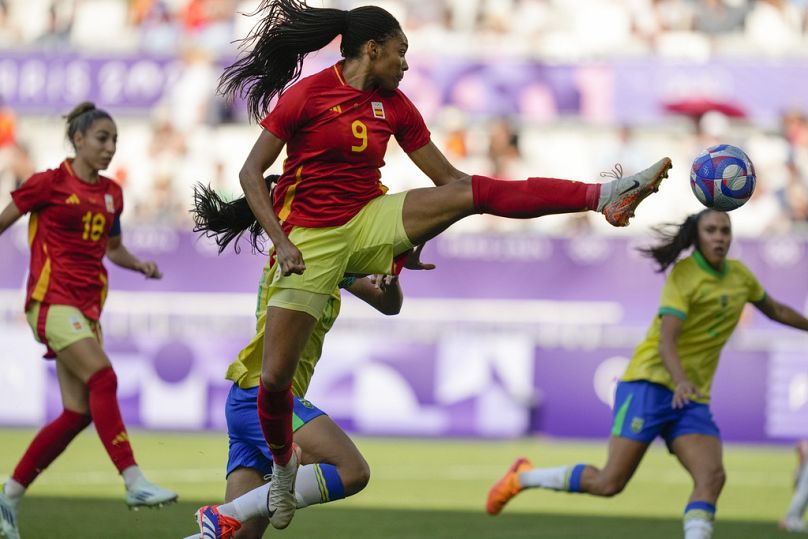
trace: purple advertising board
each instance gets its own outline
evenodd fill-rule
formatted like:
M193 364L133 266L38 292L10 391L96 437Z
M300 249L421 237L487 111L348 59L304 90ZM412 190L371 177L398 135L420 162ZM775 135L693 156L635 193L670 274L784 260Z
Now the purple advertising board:
M401 86L426 118L432 120L443 107L456 106L473 117L517 117L524 122L544 122L571 115L595 122L641 124L665 116L665 104L694 98L738 105L749 118L759 123L775 126L782 111L791 108L808 109L808 93L793 91L808 82L808 64L802 60L714 59L708 62L683 63L649 58L571 65L546 64L538 61L503 58L488 62L471 58L448 58L437 56L415 56ZM180 59L139 55L117 56L88 56L6 51L0 59L0 100L21 114L63 114L80 101L89 100L117 114L144 114L160 104L187 69ZM340 58L331 51L307 58L304 75L323 69ZM214 77L226 63L214 67ZM243 106L234 108L242 114Z
M434 271L405 273L402 278L406 298L400 315L386 318L345 293L341 317L330 334L308 397L350 431L377 435L513 437L536 433L562 437L604 437L609 434L614 386L655 313L663 277L634 249L648 238L549 238L536 235L448 235L430 241L422 258L439 266ZM255 289L265 257L249 253L216 255L215 246L186 232L157 228L135 228L126 232L129 250L158 261L165 276L161 281L146 281L139 275L110 267L110 292L103 319L106 348L119 374L119 395L128 424L148 428L186 430L224 428L223 405L229 386L222 373L254 332ZM713 390L713 411L724 436L730 440L759 442L808 436L808 348L804 334L773 323L751 308L723 353ZM0 239L0 384L0 425L37 425L61 410L52 363L39 360L43 348L34 342L22 316L23 287L28 259L24 227L16 227ZM802 238L736 241L731 255L743 259L773 296L804 312L808 306L808 243Z

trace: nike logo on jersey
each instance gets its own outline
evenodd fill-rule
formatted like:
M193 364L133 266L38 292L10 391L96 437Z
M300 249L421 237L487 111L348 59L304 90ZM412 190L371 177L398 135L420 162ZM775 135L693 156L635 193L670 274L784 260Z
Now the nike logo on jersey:
M621 192L618 194L621 196L637 188L640 184L638 180L633 180L633 184L632 185Z
M80 204L80 200L76 194L74 193L65 199L65 203L71 205L76 205Z

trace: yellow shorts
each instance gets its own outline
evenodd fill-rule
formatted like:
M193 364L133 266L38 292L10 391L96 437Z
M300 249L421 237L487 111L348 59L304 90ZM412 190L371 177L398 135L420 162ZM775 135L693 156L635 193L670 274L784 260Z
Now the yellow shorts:
M294 227L289 234L289 240L301 251L306 267L302 275L283 276L280 271L275 271L269 288L268 305L305 312L318 320L331 294L346 273L363 275L392 273L394 258L412 248L412 244L404 231L403 220L403 205L406 192L389 195L383 195L374 199L346 224L335 227L316 228Z
M57 353L78 341L87 338L93 338L102 344L102 335L100 323L89 319L76 307L65 305L50 305L37 302L32 302L26 313L26 317L37 341L47 345L49 350Z

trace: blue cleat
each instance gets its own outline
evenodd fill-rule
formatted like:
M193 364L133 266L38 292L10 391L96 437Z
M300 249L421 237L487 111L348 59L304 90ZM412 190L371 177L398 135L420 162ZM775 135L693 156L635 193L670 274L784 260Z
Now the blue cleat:
M218 506L212 506L208 505L200 508L196 513L196 517L200 530L200 535L202 539L231 539L234 535L241 527L241 523L235 518L220 514L218 510Z

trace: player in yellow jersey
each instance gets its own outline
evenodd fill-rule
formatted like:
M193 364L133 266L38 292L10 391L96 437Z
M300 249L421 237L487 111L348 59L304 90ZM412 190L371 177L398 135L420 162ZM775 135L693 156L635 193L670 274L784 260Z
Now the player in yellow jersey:
M729 214L712 210L705 210L689 217L672 232L660 231L664 243L641 251L656 260L661 272L674 265L664 284L659 310L644 340L638 347L616 391L613 426L606 465L601 469L585 464L535 469L526 458L517 459L506 473L489 491L486 509L492 515L498 514L509 500L524 489L540 488L610 497L621 492L640 463L649 445L659 435L693 478L694 487L684 512L684 538L705 539L711 537L716 503L725 481L720 435L709 408L710 390L721 350L736 327L746 303L751 303L770 319L808 332L808 318L768 296L753 274L741 261L727 258L732 236ZM682 252L691 247L695 248L689 257L677 261Z
M295 486L297 508L339 500L363 490L369 479L369 467L358 449L343 430L322 411L303 398L322 352L325 337L338 316L341 302L340 289L346 289L384 314L398 314L404 299L396 276L379 276L368 278L346 276L332 293L323 312L302 352L293 380L294 441L302 450ZM226 407L229 443L225 505L201 507L196 514L201 534L192 537L217 539L233 537L238 530L238 538L261 538L270 522L267 498L273 466L272 455L265 441L258 418L257 395L261 370L268 288L278 267L271 253L261 278L256 313L256 334L227 370L226 378L234 383L228 396ZM221 251L233 240L249 229L253 247L259 249L260 230L244 198L225 203L209 188L198 186L195 192L196 231L215 236ZM434 266L419 263L420 248L410 258L408 267L431 270ZM270 187L278 176L270 176L266 179Z

